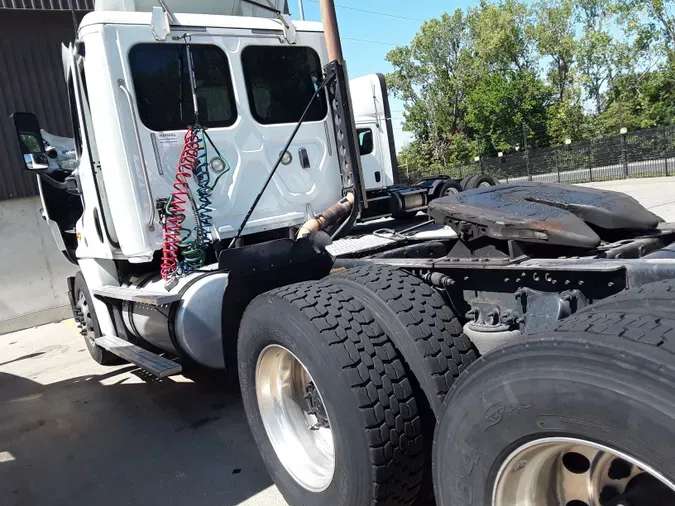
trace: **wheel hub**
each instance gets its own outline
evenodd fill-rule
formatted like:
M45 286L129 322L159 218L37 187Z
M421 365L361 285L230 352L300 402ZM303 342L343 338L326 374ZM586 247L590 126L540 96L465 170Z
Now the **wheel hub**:
M95 339L95 333L91 314L91 310L88 305L86 298L83 292L79 292L75 308L74 316L79 329L82 336L89 341L93 343Z
M261 352L257 363L255 381L256 394L261 418L268 437L277 457L287 471L302 487L313 492L320 492L326 489L332 481L335 468L335 452L330 421L320 392L307 369L295 355L283 346L277 345L270 345Z
M498 474L493 493L492 506L507 506L511 505L526 506L651 506L675 503L675 485L650 467L622 453L599 444L573 438L545 438L525 444L512 453L503 464Z
M313 382L310 382L307 386L305 399L307 403L307 413L316 417L317 422L310 427L311 430L317 430L320 428L330 428L327 414L321 398Z

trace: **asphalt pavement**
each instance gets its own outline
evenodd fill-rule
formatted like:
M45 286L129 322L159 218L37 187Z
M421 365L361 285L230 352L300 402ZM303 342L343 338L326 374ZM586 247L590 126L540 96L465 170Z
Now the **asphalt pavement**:
M0 336L0 505L5 506L160 506L214 506L218 505L275 506L285 505L264 467L248 428L238 392L225 384L222 377L193 377L177 376L160 380L143 373L131 365L108 367L97 365L90 357L73 321L67 321Z
M268 476L249 432L238 392L227 385L222 377L178 376L161 380L145 375L132 366L103 367L92 361L72 320L0 336L0 506L60 506L85 505L100 506L141 505L184 506L279 506L285 503ZM675 222L675 177L616 181L589 185L628 193L668 221Z
M675 222L675 176L669 177L662 177L619 180L596 183L589 183L582 185L585 186L606 189L625 193L635 198L645 207L661 217L668 222Z

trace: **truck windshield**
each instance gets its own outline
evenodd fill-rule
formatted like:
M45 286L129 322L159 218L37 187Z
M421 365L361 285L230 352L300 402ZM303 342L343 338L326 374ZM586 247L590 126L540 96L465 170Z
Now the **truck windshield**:
M129 59L140 119L147 128L157 131L183 129L195 123L195 118L185 44L167 44L141 43L132 47L129 53ZM197 88L198 105L201 125L207 127L230 127L236 120L237 114L229 65L227 57L221 49L214 45L191 44Z
M297 122L312 97L321 78L321 66L319 56L313 49L306 47L289 47L249 46L242 51L242 62L252 116L260 123L265 125ZM328 112L325 95L321 94L319 100L315 100L306 117L306 121L322 121Z

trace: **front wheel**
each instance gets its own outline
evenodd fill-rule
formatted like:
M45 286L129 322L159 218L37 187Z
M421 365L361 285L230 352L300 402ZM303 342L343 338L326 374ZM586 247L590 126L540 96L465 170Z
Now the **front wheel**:
M123 363L122 359L95 344L95 339L101 336L101 334L92 299L84 278L81 272L77 272L74 279L73 288L74 314L75 320L85 341L86 346L89 353L96 362L102 365L114 365Z
M535 506L651 506L675 504L675 369L672 351L656 346L652 339L637 343L628 338L583 332L539 336L486 355L457 382L446 400L444 413L436 432L433 454L433 475L436 498L438 505Z
M242 319L238 340L239 375L243 401L250 427L268 471L287 502L292 505L342 506L379 504L408 505L415 501L420 487L425 459L421 422L412 386L400 355L366 308L345 290L326 282L307 282L284 287L259 296L248 307Z

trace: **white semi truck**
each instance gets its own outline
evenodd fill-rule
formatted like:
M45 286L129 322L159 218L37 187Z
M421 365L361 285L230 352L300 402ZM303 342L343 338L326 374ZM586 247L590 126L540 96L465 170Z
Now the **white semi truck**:
M357 133L364 185L369 206L361 212L360 221L368 221L391 216L402 219L412 217L420 211L426 211L428 205L433 199L456 194L464 190L495 185L496 181L488 175L468 175L460 180L444 175L427 176L418 184L402 184L400 180L391 111L384 74L370 74L366 76L353 79L349 82Z
M456 506L675 505L675 226L667 224L626 195L578 187L531 183L491 186L433 200L427 210L433 221L402 230L339 239L371 204L361 170L357 131L332 1L320 0L325 24L289 20L283 1L97 0L95 11L81 21L76 40L62 51L75 138L73 144L42 133L36 115L18 111L13 117L27 169L37 174L45 217L63 254L80 269L68 282L74 314L92 358L103 365L127 360L160 378L198 367L218 370L238 380L250 428L272 479L290 505L410 505L434 494L437 504Z

